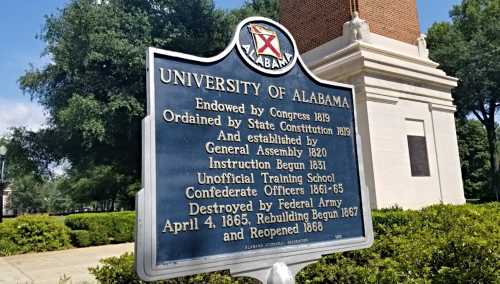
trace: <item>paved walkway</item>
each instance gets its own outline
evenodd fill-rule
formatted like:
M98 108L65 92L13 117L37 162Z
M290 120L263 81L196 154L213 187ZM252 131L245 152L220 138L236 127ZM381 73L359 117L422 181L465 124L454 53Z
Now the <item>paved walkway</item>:
M88 271L88 267L96 267L100 259L113 256L118 256L126 252L133 252L134 248L134 243L125 243L127 244L110 245L57 251L41 253L20 255L5 257L0 257L0 284L13 284L17 283L22 284L58 284L60 279L63 279L64 275L70 277L69 281L60 283L70 284L85 283L96 283L96 281Z

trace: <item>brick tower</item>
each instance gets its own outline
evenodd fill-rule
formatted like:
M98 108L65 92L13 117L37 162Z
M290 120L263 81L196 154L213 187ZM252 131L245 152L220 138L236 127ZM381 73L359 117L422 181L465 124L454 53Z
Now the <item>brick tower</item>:
M457 86L457 79L448 76L438 68L439 64L429 59L425 36L420 33L415 0L280 0L280 21L293 35L301 52L303 61L315 75L323 79L350 84L355 87L357 131L362 145L362 163L372 208L384 208L394 206L415 209L438 203L461 204L465 201L461 176L454 116L456 110L450 90Z
M342 36L343 24L351 20L355 11L359 11L359 17L367 21L372 32L390 38L411 44L416 44L417 39L420 35L418 18L416 0L324 0L320 1L314 0L303 1L293 0L280 0L280 21L284 26L288 28L297 41L300 51L304 52L317 47L332 39Z

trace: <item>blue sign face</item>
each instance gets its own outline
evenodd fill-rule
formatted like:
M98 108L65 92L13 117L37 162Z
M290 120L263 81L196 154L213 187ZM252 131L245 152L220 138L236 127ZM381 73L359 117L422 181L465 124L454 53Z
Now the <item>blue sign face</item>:
M217 57L207 59L150 49L149 68L149 127L146 131L145 167L146 201L139 210L139 244L144 239L154 241L143 246L154 251L141 254L151 258L151 266L175 270L171 277L188 274L175 269L181 263L218 262L221 256L240 260L248 256L257 257L275 253L303 252L324 247L324 252L333 251L335 246L368 246L372 229L368 226L359 169L353 92L349 86L340 86L314 78L298 59L298 52L294 41L282 27L271 21L259 18L241 23L231 47ZM221 267L197 270L197 272L228 268L230 264L224 263ZM152 225L141 233L142 224Z

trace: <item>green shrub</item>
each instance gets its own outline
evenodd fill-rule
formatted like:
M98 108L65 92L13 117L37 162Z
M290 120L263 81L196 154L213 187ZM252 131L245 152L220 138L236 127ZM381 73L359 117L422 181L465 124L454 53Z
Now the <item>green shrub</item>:
M300 272L297 277L297 283L500 283L500 202L481 205L447 206L448 205L432 206L419 211L405 211L398 209L374 211L373 216L375 239L374 245L368 249L329 255ZM69 239L76 246L82 246L133 241L135 219L134 212L104 213L77 214L66 217L65 223L72 231L67 228L56 218L42 215L22 216L0 224L0 256L31 252L38 252L62 249L69 247ZM133 267L133 255L127 254L117 258L104 259L101 266L89 269L101 283L144 283L138 280ZM186 277L160 282L170 284L190 283L258 283L247 278L231 278L227 272L217 272Z
M447 205L432 206L419 211L404 211L398 208L373 212L373 219L375 238L374 245L368 249L329 255L302 270L296 277L298 283L316 284L329 283L500 283L500 202L480 205L451 206ZM101 267L90 269L101 283L144 283L138 280L133 267L133 256L129 254L117 258L105 259ZM247 278L232 278L226 273L217 272L175 279L159 283L177 284L210 283L259 283Z
M70 246L68 229L64 225L64 224L55 218L41 215L26 215L0 224L0 256L4 256L32 252L39 252L57 250L67 248Z
M89 268L90 271L100 283L112 284L133 284L146 283L146 282L139 280L135 272L133 254L127 253L119 257L113 257L104 259L100 261L101 265L94 268ZM259 284L258 281L248 278L233 278L226 272L204 273L187 277L183 277L167 280L154 282L154 283L171 284L253 284Z
M112 212L110 213L85 213L70 215L65 218L65 225L75 231L88 231L89 241L80 242L75 239L74 245L81 247L93 245L101 245L113 243L117 243L130 242L134 240L135 212ZM81 235L83 233L76 233Z
M374 245L369 249L326 256L320 261L304 269L297 277L298 283L490 283L500 283L500 203L490 203L492 204L455 206L446 205L432 206L419 211L386 210L373 212L373 219L375 238Z
M86 247L91 245L91 239L89 231L83 230L72 230L70 233L71 238L71 242L74 246L81 247Z
M434 252L431 261L431 274L434 283L492 283L500 283L500 254L494 252L491 247L479 239L473 237L469 238L453 240L446 244L439 250Z
M135 277L134 264L134 259L132 254L127 253L119 257L113 257L104 259L99 262L103 265L95 268L89 268L89 271L94 275L96 279L102 283L131 283L129 284L142 283Z

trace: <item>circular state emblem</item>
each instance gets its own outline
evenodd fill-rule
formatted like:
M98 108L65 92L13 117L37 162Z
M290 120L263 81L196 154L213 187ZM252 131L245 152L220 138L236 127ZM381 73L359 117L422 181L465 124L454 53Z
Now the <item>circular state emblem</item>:
M294 65L298 56L296 45L293 39L287 30L279 24L263 18L251 18L240 25L239 36L237 44L239 52L248 64L259 71L269 74L277 75L287 73Z

